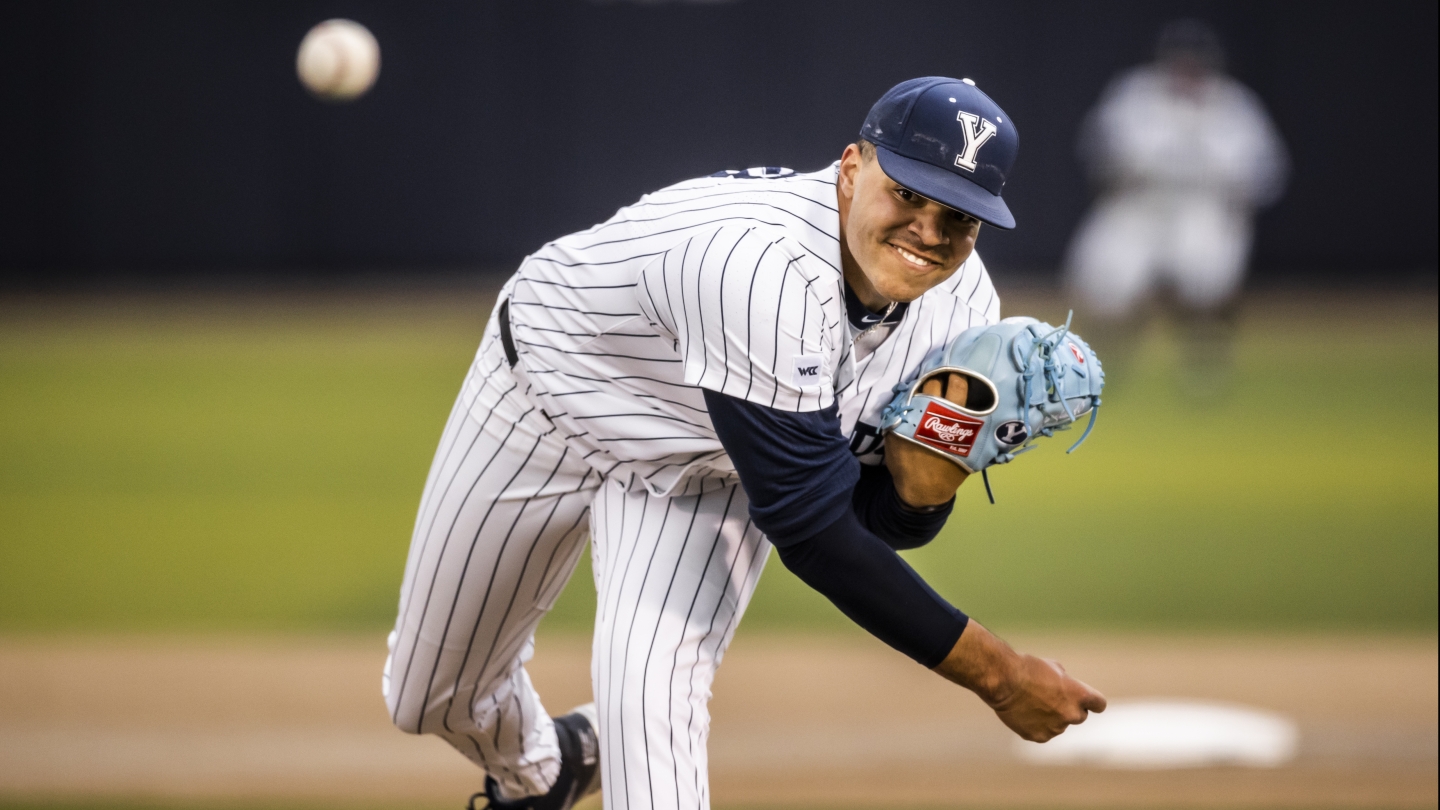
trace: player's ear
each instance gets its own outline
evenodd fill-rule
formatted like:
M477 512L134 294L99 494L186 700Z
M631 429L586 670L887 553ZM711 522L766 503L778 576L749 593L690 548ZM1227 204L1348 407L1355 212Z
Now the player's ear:
M848 198L853 197L854 191L855 177L859 170L863 161L863 156L858 145L853 143L847 146L841 157L837 182L839 193Z

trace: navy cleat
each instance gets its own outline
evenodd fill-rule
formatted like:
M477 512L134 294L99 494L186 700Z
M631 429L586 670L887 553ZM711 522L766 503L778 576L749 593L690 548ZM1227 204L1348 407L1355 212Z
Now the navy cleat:
M498 785L492 777L486 776L484 791L471 797L467 810L483 810L475 802L483 797L488 803L482 807L491 810L569 810L583 798L596 792L602 787L599 767L598 716L594 702L577 707L565 715L553 718L562 757L560 772L556 782L546 794L513 800L505 800L499 797Z

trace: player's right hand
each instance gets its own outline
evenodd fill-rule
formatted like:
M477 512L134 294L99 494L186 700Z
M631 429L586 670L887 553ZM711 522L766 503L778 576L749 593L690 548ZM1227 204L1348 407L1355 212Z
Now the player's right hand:
M990 705L1000 720L1022 738L1034 742L1044 742L1064 732L1068 726L1083 723L1090 712L1103 712L1106 707L1105 697L1086 684L1068 675L1062 665L1055 661L1030 655L1020 655L1017 687L1009 695Z
M1044 742L1060 734L1069 726L1084 722L1090 712L1104 712L1107 700L1097 691L1069 675L1058 662L1018 653L972 618L950 655L934 669L938 674L973 691L992 708L1002 722L1022 738L1034 742Z

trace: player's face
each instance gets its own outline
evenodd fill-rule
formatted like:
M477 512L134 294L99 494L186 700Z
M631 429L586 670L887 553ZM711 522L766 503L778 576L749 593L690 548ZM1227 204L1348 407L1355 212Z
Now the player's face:
M837 189L842 235L842 258L846 280L865 304L875 310L891 301L908 302L949 278L972 253L981 223L977 219L929 200L890 180L875 158L865 159L852 143L842 157Z

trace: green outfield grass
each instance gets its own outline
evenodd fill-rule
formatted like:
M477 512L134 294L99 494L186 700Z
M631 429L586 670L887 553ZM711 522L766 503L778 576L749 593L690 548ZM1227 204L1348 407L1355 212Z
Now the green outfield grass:
M413 515L436 439L489 311L482 294L386 302L378 297L100 300L0 301L0 631L379 631L390 623ZM1057 626L1150 629L1434 631L1437 611L1437 348L1434 294L1348 306L1339 298L1310 297L1285 308L1274 295L1246 310L1232 395L1213 406L1194 405L1177 391L1173 351L1162 332L1107 396L1097 433L1072 457L1058 440L992 475L999 504L990 507L978 479L963 487L955 517L937 542L907 556L946 596L1000 629ZM773 561L747 619L747 629L847 628L845 619ZM588 628L593 592L584 567L547 623L555 631Z

